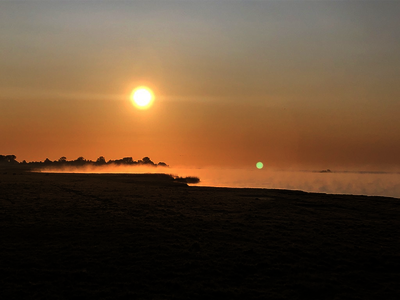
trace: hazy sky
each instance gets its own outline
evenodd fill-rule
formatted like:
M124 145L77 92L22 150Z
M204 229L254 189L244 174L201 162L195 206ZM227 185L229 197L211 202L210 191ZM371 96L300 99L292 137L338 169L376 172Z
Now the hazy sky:
M172 165L254 167L257 161L262 161L266 167L285 168L331 168L400 170L400 1L233 1L189 1L17 1L2 1L0 6L0 154L16 154L18 160L55 160L63 156L73 160L80 156L94 160L103 154L107 160L130 156L137 160L147 155L156 162L164 161ZM146 85L153 89L156 99L151 109L142 111L132 106L128 95L138 85Z

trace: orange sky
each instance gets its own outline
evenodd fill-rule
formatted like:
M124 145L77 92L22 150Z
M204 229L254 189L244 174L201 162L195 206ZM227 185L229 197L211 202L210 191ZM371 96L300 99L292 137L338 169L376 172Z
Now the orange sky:
M156 162L163 161L171 165L200 167L209 166L253 167L257 161L263 161L266 167L303 169L324 168L390 170L400 170L400 33L400 3L392 1L333 1L327 2L293 1L129 1L95 2L1 1L0 6L0 134L0 154L16 154L18 160L55 160L63 156L73 160L80 156L93 160L102 155L109 159L131 156L136 160L148 156ZM129 101L131 89L144 84L153 89L156 99L150 110L138 111Z

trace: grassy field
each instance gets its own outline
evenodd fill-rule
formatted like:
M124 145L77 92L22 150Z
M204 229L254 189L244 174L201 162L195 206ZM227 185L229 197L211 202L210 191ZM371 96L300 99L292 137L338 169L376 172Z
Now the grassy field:
M400 199L379 197L318 194L284 190L212 188L188 186L165 175L69 174L50 174L15 171L2 171L0 175L0 299L335 299L400 299Z

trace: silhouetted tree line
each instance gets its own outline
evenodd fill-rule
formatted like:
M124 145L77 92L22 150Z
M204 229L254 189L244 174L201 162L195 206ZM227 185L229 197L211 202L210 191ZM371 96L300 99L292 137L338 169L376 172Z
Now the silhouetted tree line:
M24 159L22 162L18 162L15 155L0 155L0 165L21 165L35 167L63 167L67 166L74 167L93 166L116 165L142 165L146 166L163 167L169 167L165 162L154 163L149 157L145 157L140 160L135 161L130 157L126 157L121 159L113 160L108 160L107 162L104 156L100 156L96 161L87 160L83 157L78 157L77 159L68 161L64 156L57 160L53 161L47 158L43 161L39 161L26 162Z

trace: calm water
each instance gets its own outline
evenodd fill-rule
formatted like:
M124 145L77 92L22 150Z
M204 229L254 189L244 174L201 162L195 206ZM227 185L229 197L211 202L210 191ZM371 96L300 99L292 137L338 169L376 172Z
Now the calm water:
M259 188L300 190L310 192L315 192L337 194L347 194L377 196L384 196L400 198L400 173L361 173L339 172L326 173L312 172L288 171L273 171L266 169L259 170L255 169L215 169L211 168L205 169L169 168L150 168L125 166L117 167L110 166L105 168L79 169L68 169L58 170L61 172L75 172L79 173L83 172L94 173L167 173L184 177L187 176L194 176L199 177L201 181L198 186L232 187L241 188Z
M256 170L231 169L213 170L202 169L196 170L180 170L176 169L177 173L181 176L186 175L198 176L202 181L197 185L206 186L231 187L270 188L300 190L311 192L315 192L339 194L351 194L377 196L387 196L400 198L400 173L345 173L347 172L335 173L301 172L295 172Z

